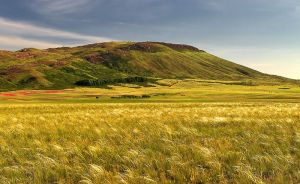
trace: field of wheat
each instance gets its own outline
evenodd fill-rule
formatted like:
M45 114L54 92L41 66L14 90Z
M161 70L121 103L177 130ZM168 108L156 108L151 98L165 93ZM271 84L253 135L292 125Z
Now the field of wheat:
M167 103L105 104L48 104L4 104L0 106L0 183L151 183L300 183L300 104L268 103Z

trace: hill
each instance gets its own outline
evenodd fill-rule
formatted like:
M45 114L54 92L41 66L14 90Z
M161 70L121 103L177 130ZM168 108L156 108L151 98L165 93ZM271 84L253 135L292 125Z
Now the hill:
M262 82L292 82L294 81L282 77L274 76L265 74L220 58L194 47L186 45L155 42L110 42L106 43L99 43L76 47L66 47L42 50L29 48L20 50L15 52L5 51L0 51L0 90L31 89L53 89L70 88L79 85L95 85L108 84L114 82L145 82L149 77L154 78L182 79L185 78L199 78L205 80L249 81Z

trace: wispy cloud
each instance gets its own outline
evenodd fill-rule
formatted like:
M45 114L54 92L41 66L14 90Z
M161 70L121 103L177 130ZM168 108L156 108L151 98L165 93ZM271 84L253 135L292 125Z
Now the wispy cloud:
M6 45L17 46L18 43L21 47L25 46L42 48L55 46L60 45L66 45L66 42L61 43L56 40L72 40L72 43L80 44L100 42L109 41L113 39L86 35L56 29L43 27L27 23L14 21L3 18L0 17L0 36L2 43L5 41ZM15 38L10 43L7 38ZM2 47L4 44L0 44Z
M33 9L39 13L44 14L54 13L55 14L66 14L81 11L91 6L93 0L33 0L31 6Z
M18 32L24 34L29 33L35 35L48 36L64 38L81 40L86 41L94 41L98 42L111 40L111 39L100 37L84 35L71 32L64 31L55 29L42 27L26 23L18 22L5 19L0 17L0 29L7 30L13 30L13 32Z

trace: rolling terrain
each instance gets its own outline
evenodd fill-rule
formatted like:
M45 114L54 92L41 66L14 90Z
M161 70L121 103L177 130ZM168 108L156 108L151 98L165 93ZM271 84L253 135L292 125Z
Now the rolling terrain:
M295 81L281 77L268 75L217 57L197 48L191 46L185 45L154 42L108 42L88 45L70 48L66 47L42 50L34 49L23 49L15 52L7 51L0 51L0 91L16 90L23 89L59 89L72 88L78 86L99 86L104 84L117 83L125 83L144 82L150 78L151 80L162 79L184 79L188 78L208 80L241 81L260 83L274 83L289 82L293 83Z

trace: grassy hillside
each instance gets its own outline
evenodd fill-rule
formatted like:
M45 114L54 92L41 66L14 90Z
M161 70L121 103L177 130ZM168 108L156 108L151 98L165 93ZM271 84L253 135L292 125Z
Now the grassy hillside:
M209 80L217 80L244 81L246 80L274 82L283 82L292 81L284 78L267 75L243 66L224 60L192 46L153 42L141 42L137 43L129 42L110 42L104 43L94 44L71 48L60 48L43 50L33 49L24 49L16 52L0 51L0 91L6 90L23 89L57 89L74 87L78 81L87 80L107 80L138 76L144 77L165 78L197 78Z

